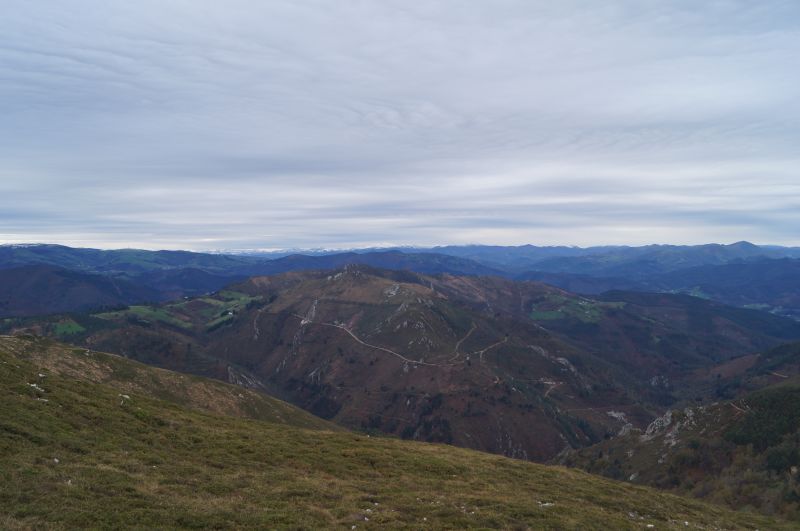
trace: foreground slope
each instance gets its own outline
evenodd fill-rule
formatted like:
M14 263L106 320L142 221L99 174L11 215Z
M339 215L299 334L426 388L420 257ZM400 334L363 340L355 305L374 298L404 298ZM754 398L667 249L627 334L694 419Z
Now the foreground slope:
M18 337L0 336L0 353L36 365L40 371L30 387L34 390L51 375L63 376L86 382L103 384L118 390L121 401L133 394L164 400L194 410L209 413L283 423L301 428L331 430L341 429L334 425L285 402L261 393L223 382L165 370L142 364L116 355L84 349L79 349L46 339L29 336Z
M678 528L723 529L782 528L786 524L568 470L538 465L445 446L376 438L348 433L306 430L278 423L207 414L138 393L120 393L119 382L93 383L53 370L41 361L52 357L36 350L52 348L30 340L2 339L0 349L0 528L142 527L380 527L510 527L606 529ZM82 364L86 353L62 349L60 365Z

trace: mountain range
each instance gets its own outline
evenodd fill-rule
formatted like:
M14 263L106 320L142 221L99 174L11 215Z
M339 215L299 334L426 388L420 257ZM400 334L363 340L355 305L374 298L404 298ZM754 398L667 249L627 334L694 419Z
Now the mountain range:
M136 285L141 291L135 302L165 300L213 292L231 283L253 276L278 274L291 271L326 270L353 264L430 274L445 273L464 275L499 276L519 280L537 280L578 293L595 294L615 290L685 293L733 305L761 309L793 318L800 318L800 249L759 245L740 242L730 245L615 247L543 247L455 246L431 248L373 249L334 253L296 254L278 256L209 254L180 251L163 251L78 249L55 245L0 246L0 284L8 269L24 266L46 265L83 273L105 276ZM33 297L28 301L11 301L0 316L26 315L24 306L38 304ZM107 297L98 297L96 307L107 305ZM73 309L85 309L86 300Z

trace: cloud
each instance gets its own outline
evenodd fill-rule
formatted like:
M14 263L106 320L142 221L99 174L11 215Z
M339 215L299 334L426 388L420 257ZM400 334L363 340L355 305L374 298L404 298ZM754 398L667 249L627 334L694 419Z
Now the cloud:
M57 241L79 245L195 248L362 246L378 244L502 243L582 244L753 240L796 245L800 194L797 176L800 105L795 95L800 76L792 65L800 50L800 6L795 2L676 2L646 5L632 1L592 2L370 2L144 0L131 4L81 0L8 1L0 27L0 241Z

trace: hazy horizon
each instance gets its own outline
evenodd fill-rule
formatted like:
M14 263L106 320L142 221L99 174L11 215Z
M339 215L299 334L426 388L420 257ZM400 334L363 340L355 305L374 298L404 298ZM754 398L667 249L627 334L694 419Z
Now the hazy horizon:
M134 250L157 251L187 251L200 253L241 254L276 253L295 252L299 253L308 252L342 252L376 250L433 249L443 247L495 246L500 247L521 247L530 246L543 248L552 247L566 247L580 249L608 247L627 247L664 246L692 246L715 245L729 246L741 243L746 243L762 247L771 247L794 248L799 246L782 245L766 243L759 243L743 240L726 242L707 242L699 244L668 243L654 242L638 245L612 244L599 244L586 246L563 244L546 245L533 243L506 246L488 243L439 244L433 245L393 245L389 244L383 245L352 247L295 247L273 248L215 248L193 249L178 247L171 248L159 247L123 247L105 246L107 247L74 245L58 242L22 242L16 243L0 242L0 246L15 246L19 247L32 246L58 245L75 248L87 248L103 250Z

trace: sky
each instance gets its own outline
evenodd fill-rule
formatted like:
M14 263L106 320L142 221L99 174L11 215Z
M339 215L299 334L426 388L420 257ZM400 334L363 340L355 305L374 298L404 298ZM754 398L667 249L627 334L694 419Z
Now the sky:
M0 20L0 243L47 242L99 248L250 249L321 248L482 243L566 245L735 242L800 245L800 3L795 0L575 1L241 0L139 0L130 3L95 0L4 0Z

